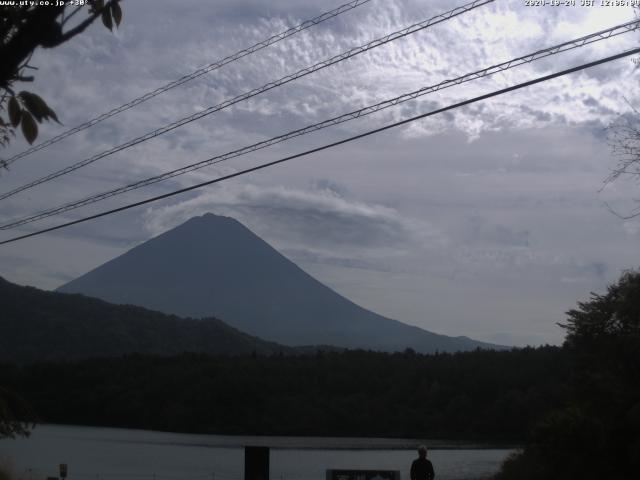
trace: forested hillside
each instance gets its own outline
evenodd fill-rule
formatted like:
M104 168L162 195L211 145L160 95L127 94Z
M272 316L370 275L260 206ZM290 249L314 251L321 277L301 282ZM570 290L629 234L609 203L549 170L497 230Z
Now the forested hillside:
M48 422L126 427L184 432L247 434L294 435L435 437L487 441L523 441L529 428L540 414L563 404L568 366L564 351L556 347L507 351L480 351L452 354L422 355L411 352L392 354L358 351L326 353L304 356L271 356L215 357L193 354L168 357L134 355L123 358L93 359L70 363L52 363L23 366L0 365L0 383L18 392L31 402L43 421Z
M134 352L170 355L186 352L194 352L214 354L235 354L293 352L290 348L256 338L239 331L217 319L185 319L128 305L115 305L89 297L43 291L35 288L18 286L0 278L0 299L2 303L2 314L0 318L0 361L25 362L121 355Z

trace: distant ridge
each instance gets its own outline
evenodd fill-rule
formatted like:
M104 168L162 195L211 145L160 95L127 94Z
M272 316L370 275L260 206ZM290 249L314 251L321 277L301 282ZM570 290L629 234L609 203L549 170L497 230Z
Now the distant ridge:
M411 348L422 353L463 351L478 348L502 348L463 337L451 337L437 334L387 318L360 307L313 278L233 218L209 214L190 220L140 245L59 288L60 292L79 293L120 304L133 304L171 314L197 318L214 316L251 335L292 346L321 344L388 351L399 351Z
M29 363L39 361L68 360L95 357L114 357L133 353L167 355L176 355L184 352L217 355L243 355L255 353L265 355L279 353L290 354L295 353L294 349L256 338L241 332L219 320L212 318L198 320L180 318L134 306L113 305L104 301L75 294L73 295L43 291L35 288L15 285L0 277L0 297L3 305L0 320L0 362Z

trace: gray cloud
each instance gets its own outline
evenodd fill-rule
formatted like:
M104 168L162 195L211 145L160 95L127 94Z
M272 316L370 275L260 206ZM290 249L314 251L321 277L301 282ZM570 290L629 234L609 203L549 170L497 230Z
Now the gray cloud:
M478 215L473 215L465 222L462 234L463 241L476 244L479 243L501 246L530 247L530 230L524 230L516 231L504 225L496 224L491 224Z
M210 211L235 217L246 223L253 229L267 238L275 238L277 243L284 248L305 247L311 251L316 248L327 250L344 249L361 254L369 249L401 249L413 244L442 244L441 233L423 221L406 218L394 209L378 204L369 204L343 196L339 191L346 192L345 188L334 182L321 179L311 182L311 189L303 190L279 186L263 186L247 183L233 187L223 186L202 194L191 200L167 207L148 210L146 225L152 234L156 234L190 217Z

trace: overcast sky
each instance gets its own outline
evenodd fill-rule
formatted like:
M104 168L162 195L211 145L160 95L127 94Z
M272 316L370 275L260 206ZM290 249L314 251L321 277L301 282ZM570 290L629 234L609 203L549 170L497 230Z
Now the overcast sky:
M235 217L315 277L357 303L381 314L440 333L514 345L561 343L564 312L616 279L624 269L637 267L640 220L623 220L610 213L605 202L624 215L633 208L639 185L621 181L599 191L615 161L607 147L606 127L635 102L638 81L635 60L628 57L596 68L478 103L208 188L78 226L0 247L0 275L12 281L51 290L195 215L211 212ZM528 7L523 0L501 0L271 91L0 203L0 219L5 221L216 155L340 114L633 19L633 10L625 7ZM36 82L27 87L46 99L66 126L41 125L40 141L271 35L335 7L347 0L137 0L123 2L124 22L113 35L99 23L62 47L34 54ZM18 162L0 176L2 192L321 60L464 3L435 0L373 0L367 4L191 82ZM343 138L467 98L638 46L640 33L633 32L424 97L398 107L307 136L43 222L1 234L2 239L191 184ZM1 154L6 158L27 148L19 137Z

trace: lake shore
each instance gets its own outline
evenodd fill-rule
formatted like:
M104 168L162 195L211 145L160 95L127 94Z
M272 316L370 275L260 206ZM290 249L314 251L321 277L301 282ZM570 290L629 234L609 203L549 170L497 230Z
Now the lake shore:
M426 444L430 449L429 455L435 465L439 480L464 480L488 478L495 473L504 459L512 452L514 448L491 448L487 445L425 439L309 437L230 436L202 435L97 427L43 424L37 426L30 439L0 440L0 456L10 459L21 478L36 480L56 475L59 463L69 464L69 480L174 480L178 478L185 480L243 480L244 446L254 445L271 447L271 478L283 480L322 480L327 468L381 469L400 470L402 479L409 479L408 470L418 444Z

